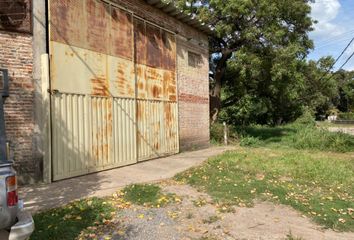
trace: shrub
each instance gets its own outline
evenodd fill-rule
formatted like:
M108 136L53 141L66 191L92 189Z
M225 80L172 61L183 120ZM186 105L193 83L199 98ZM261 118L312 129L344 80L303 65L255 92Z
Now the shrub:
M217 144L222 143L224 138L224 126L222 124L218 123L215 123L211 125L210 130L210 134L211 142Z
M354 120L354 112L349 112L345 113L339 113L338 116L340 120Z
M314 126L312 127L316 126L316 122L314 117L310 111L305 111L303 115L297 119L294 123L296 125L301 125L310 126Z
M245 137L243 137L240 142L240 146L246 146L253 147L260 146L261 144L261 143L260 139L255 137L249 136Z

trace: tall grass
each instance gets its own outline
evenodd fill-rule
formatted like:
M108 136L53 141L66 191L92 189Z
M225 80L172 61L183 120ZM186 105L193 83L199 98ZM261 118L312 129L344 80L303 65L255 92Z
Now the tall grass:
M241 146L258 147L282 147L300 149L341 152L354 152L354 136L343 133L330 132L325 128L317 127L315 122L310 116L304 116L291 124L275 127L263 126L257 125L245 127L230 127L230 132L231 138L239 140ZM212 138L214 137L214 142L222 140L222 129L221 125L216 127L213 127Z

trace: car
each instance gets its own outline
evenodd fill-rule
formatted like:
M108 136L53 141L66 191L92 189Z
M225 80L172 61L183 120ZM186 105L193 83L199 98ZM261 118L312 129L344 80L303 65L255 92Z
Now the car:
M5 239L14 240L23 240L28 239L34 230L34 222L32 217L30 213L26 212L23 208L23 201L18 199L17 185L16 172L13 170L12 163L5 164L0 164L0 230L2 230L0 237L1 240Z
M16 172L13 167L13 161L10 160L10 156L9 145L6 139L4 109L4 102L8 95L8 72L4 69L0 69L0 85L3 88L0 88L0 229L1 233L0 234L1 240L23 240L28 239L34 230L34 222L31 214L23 210L23 201L18 199L18 189Z

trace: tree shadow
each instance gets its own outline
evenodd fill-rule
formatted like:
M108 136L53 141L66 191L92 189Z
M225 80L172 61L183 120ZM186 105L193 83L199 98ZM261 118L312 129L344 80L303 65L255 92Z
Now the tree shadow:
M293 128L283 127L256 127L248 126L250 127L246 127L238 128L237 131L243 133L247 136L257 138L267 143L277 143L281 142L284 138L294 134L298 131L297 130Z

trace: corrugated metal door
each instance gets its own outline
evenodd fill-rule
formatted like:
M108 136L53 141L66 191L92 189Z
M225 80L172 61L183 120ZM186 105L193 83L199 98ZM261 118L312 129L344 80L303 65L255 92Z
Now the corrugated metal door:
M137 80L137 101L138 141L138 160L140 161L178 152L178 113L176 83L176 41L174 35L154 25L135 19L134 23L135 35L136 62Z
M175 36L160 28L140 20L131 13L99 0L49 0L51 86L52 122L52 141L53 181L116 167L132 164L140 161L178 152L178 124L176 80L176 49Z

